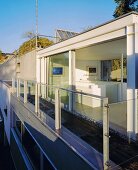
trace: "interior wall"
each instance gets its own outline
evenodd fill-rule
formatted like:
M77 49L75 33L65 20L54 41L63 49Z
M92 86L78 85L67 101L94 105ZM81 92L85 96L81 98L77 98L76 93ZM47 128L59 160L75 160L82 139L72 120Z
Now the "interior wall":
M76 60L76 81L93 81L100 80L101 78L101 61L87 60ZM93 75L89 75L88 68L89 67L96 67L97 73Z

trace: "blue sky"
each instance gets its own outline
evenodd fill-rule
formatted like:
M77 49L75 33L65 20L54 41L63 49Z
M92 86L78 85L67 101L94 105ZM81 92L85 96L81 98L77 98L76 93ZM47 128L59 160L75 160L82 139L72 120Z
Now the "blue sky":
M54 35L55 31L57 28L74 31L80 32L87 28L87 27L94 26L101 24L113 18L113 13L116 6L113 0L39 0L39 19L38 17L39 23L39 33L46 35ZM35 31L35 0L0 0L0 49L4 52L12 52L16 49L26 40L23 36L24 33L28 31Z

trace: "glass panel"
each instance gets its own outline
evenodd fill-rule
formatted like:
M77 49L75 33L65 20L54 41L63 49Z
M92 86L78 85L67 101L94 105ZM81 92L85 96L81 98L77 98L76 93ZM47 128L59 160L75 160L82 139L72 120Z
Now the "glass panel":
M24 98L24 81L22 80L20 80L20 96Z
M61 114L62 120L61 118L62 124L62 125L78 136L78 137L82 139L101 153L103 152L103 138L102 121L103 123L102 114L102 102L100 98L95 98L91 96L78 93L79 92L76 92L60 89L61 99ZM63 96L64 93L64 98L62 98Z
M117 103L113 103L109 104L109 113L110 137L109 141L110 141L109 147L110 155L110 160L114 162L116 165L113 166L113 169L135 169L133 170L137 169L138 165L138 144L136 140L133 138L135 138L135 134L134 133L132 134L131 132L131 137L129 132L127 132L127 122L128 120L129 123L130 119L127 120L127 109L129 112L129 113L133 110L129 108L135 107L134 106L137 99L133 100L124 101Z
M55 88L53 86L43 85L45 84L40 84L40 89L39 104L39 110L40 116L43 122L46 122L46 114L47 114L54 119L55 119L54 113L55 111L55 104L54 106L55 100Z
M27 81L27 101L33 104L34 106L35 104L35 82L31 81Z
M121 59L113 59L112 62L111 78L111 81L121 81ZM127 65L127 59L125 58L123 58L123 82L126 82L127 80L127 73L126 69Z
M102 49L107 45L108 47L109 43L111 46L113 42L108 42L106 45L106 43L88 47L81 49L76 50L76 81L91 83L104 82L102 81L115 82L121 82L121 75L123 72L123 82L127 82L127 68L126 70L127 64L127 60L126 55L122 56L122 54L119 55L115 58L110 57L110 59L107 57L101 58L100 56L98 57L94 57L94 56L90 58L90 56L93 54L90 54L94 52L95 56L99 54L98 50L95 49L98 49L102 51ZM88 67L96 68L96 72L94 73L89 74ZM124 40L117 40L116 42L117 44L117 41L122 41L121 44L125 44L126 43L126 39L122 39ZM109 52L108 55L108 56L112 56ZM120 48L119 45L118 48Z
M14 92L17 96L17 79L15 79L14 84Z
M75 112L80 114L88 119L93 120L97 122L102 123L102 100L100 100L100 99L85 95L77 93L75 95Z
M49 58L49 80L48 80L50 85L55 85L61 87L68 88L69 82L69 53L63 53L61 54L55 55Z

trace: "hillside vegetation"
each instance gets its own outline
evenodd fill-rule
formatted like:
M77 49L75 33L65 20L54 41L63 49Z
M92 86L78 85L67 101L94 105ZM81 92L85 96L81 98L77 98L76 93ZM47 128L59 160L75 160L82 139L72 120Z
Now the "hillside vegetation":
M4 54L3 56L1 49L0 51L0 64L2 64L5 60Z
M34 39L31 39L23 43L19 48L19 56L20 56L26 53L35 49L36 47L36 39L32 38ZM44 48L53 44L53 41L48 40L50 39L40 37L39 39L38 37L38 47Z

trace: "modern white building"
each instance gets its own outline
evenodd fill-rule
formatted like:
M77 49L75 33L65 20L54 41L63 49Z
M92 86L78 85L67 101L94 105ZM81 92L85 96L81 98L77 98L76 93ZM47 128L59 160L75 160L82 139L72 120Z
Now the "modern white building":
M109 152L110 148L109 143L109 125L111 130L136 141L138 132L138 117L137 90L138 86L137 73L138 41L138 13L132 12L106 23L79 34L69 39L62 41L44 49L33 51L19 58L14 58L8 62L11 69L10 76L5 71L5 65L8 71L8 64L4 63L0 68L0 78L2 81L0 84L0 96L5 100L0 102L0 107L4 116L5 124L5 128L9 143L12 143L11 148L14 145L13 138L16 138L16 145L20 143L25 145L24 147L32 153L28 148L26 141L29 133L34 140L33 146L37 145L39 149L33 154L37 154L36 159L39 157L40 164L38 166L32 158L30 163L26 156L21 159L22 163L29 167L34 166L44 169L45 161L46 157L52 168L62 169L108 169L107 161L114 161L109 164L112 166L119 164L116 160L110 158ZM93 149L94 144L88 145L91 143L82 140L85 133L90 127L87 128L87 121L95 124L97 129L103 125L103 150L102 155L100 148ZM20 129L21 134L17 135L14 129ZM8 113L5 118L4 108L8 108ZM79 121L76 117L84 121L85 126ZM12 87L5 85L12 81ZM75 165L71 164L73 159L76 163ZM16 159L15 153L13 153L13 158ZM116 68L116 62L120 64ZM21 153L25 153L19 149ZM52 153L56 150L56 154ZM39 156L37 155L40 149ZM68 161L62 161L63 159Z
M127 107L126 115L127 117L127 132L133 135L138 133L138 124L137 101L137 89L138 85L137 81L137 55L138 47L137 43L138 39L138 14L133 12L121 17L96 27L88 31L82 33L64 41L53 45L45 49L38 51L37 56L37 82L44 83L52 85L57 85L61 87L79 90L83 92L88 93L102 97L107 97L109 101L109 104L114 103L120 102L124 102L123 108ZM92 102L84 99L83 104L94 107L100 106L100 103L94 101ZM120 70L113 71L113 61L120 58ZM120 111L118 111L118 119L123 116L120 115ZM127 62L126 66L124 66L124 60Z

